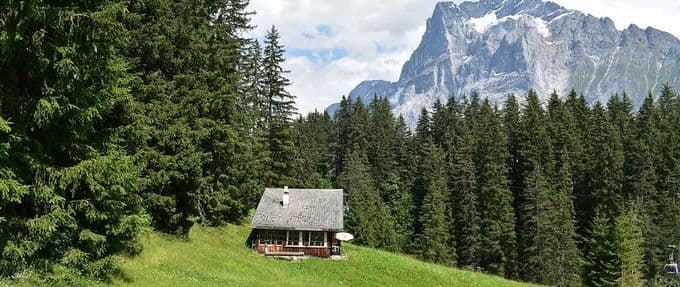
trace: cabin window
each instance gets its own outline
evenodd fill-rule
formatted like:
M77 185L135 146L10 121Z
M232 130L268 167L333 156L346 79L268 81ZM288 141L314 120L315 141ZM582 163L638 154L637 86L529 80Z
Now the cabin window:
M324 232L311 231L313 232L310 232L310 242L309 246L316 246L321 247L326 246Z
M294 232L288 231L287 234L287 244L285 245L292 246L297 246L301 245L301 239L300 232Z
M259 235L260 244L279 245L283 245L286 241L287 234L286 231L263 230L258 233Z

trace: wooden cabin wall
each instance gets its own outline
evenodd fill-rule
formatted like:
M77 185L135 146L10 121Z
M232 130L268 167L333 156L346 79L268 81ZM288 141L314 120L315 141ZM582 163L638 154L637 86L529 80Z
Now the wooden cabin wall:
M255 242L254 244L258 253L265 253L265 249L267 248L269 252L302 252L306 255L310 256L323 257L331 257L331 252L332 246L339 245L339 241L334 238L335 236L335 232L327 232L328 247L293 246L275 245L270 245L260 244L259 240L259 236L256 236ZM309 242L310 236L308 232L304 232L303 238L305 246Z

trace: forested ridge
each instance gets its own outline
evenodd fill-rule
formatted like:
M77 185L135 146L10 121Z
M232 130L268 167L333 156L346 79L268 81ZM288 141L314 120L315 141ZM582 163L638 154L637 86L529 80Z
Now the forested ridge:
M318 112L299 117L284 68L285 50L276 27L271 28L263 42L245 36L252 27L247 0L71 1L7 1L0 8L0 277L16 278L28 270L36 271L48 282L69 284L71 276L85 276L104 280L116 272L115 254L136 255L143 249L138 235L147 228L184 237L195 224L214 226L241 222L255 206L264 187L344 188L348 207L344 227L356 236L355 243L418 256L423 260L500 275L507 278L559 286L633 286L671 284L660 272L670 253L666 246L680 242L680 96L667 85L656 95L650 93L638 111L625 93L612 95L608 103L587 104L583 94L553 95L544 104L534 92L511 97L497 105L477 95L456 95L445 102L437 102L431 111L423 110L415 130L411 131L400 116L392 114L389 100L376 98L368 105L344 97L334 117Z

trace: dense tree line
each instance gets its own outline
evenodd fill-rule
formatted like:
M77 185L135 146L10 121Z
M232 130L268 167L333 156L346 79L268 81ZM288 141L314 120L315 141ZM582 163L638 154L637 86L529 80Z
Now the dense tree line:
M554 92L545 103L532 91L521 100L511 95L501 107L475 95L435 103L431 111L423 110L412 135L402 119L391 114L387 99L375 98L368 106L344 97L334 119L328 121L328 115L315 112L297 122L294 129L305 138L335 139L314 142L312 151L316 160L305 162L316 176L345 189L348 194L347 228L356 234L358 243L416 255L422 259L447 265L476 269L510 278L558 286L634 286L666 284L661 270L671 252L665 246L678 243L678 180L680 176L680 97L666 85L656 101L651 93L637 113L626 94L612 96L608 103L588 105L584 97L573 92L562 98Z
M290 167L306 167L295 162L294 140L304 139L293 134L294 97L285 90L289 83L282 68L284 48L280 43L278 31L272 27L263 43L243 36L251 27L247 0L131 1L100 0L96 1L8 1L0 6L0 276L14 276L27 269L45 271L48 280L73 280L75 273L104 279L116 268L112 254L137 254L142 247L138 239L140 232L150 227L160 231L185 236L193 224L217 225L241 221L255 205L264 185L297 185L293 180L305 172Z

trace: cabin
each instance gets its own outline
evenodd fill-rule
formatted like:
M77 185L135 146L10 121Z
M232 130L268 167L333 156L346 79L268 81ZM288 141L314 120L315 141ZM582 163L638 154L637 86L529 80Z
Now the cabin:
M340 254L341 242L335 238L336 233L343 232L343 189L289 189L285 186L283 189L267 188L262 195L251 224L253 231L251 235L252 247L258 252L270 256L304 256L327 257Z

